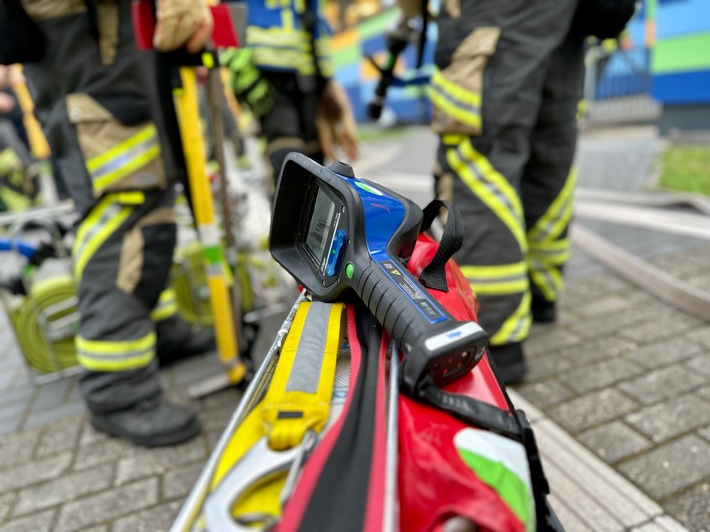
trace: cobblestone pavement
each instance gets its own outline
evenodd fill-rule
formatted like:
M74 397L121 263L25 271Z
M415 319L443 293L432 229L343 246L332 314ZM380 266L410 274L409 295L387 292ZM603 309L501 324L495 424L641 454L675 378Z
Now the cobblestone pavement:
M530 377L515 390L606 463L664 508L667 514L694 532L710 528L710 325L682 313L652 297L574 250L565 293L560 302L559 321L552 325L535 325L527 345ZM203 433L191 442L175 447L156 450L143 449L96 433L88 424L73 377L37 387L28 378L7 322L0 318L0 531L151 531L168 529L238 402L240 393L229 389L193 403L203 422ZM710 246L687 242L682 246L646 246L645 255L658 266L705 291L710 291ZM221 371L213 354L190 360L161 373L170 396L186 403L186 385ZM627 231L622 232L631 243L639 239Z

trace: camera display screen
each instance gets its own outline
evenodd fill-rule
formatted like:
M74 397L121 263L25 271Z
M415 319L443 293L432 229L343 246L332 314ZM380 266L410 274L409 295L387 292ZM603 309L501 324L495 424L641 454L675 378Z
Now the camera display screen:
M326 248L335 210L335 205L321 189L318 189L317 195L307 233L305 244L307 248L319 264L321 262L326 252Z

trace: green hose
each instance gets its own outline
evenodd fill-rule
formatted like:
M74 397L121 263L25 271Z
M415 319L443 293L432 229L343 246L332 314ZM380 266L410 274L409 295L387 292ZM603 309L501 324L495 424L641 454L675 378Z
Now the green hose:
M73 367L78 364L75 348L73 334L48 342L41 329L39 320L41 312L77 296L73 280L68 276L61 276L37 283L32 286L30 293L17 308L11 310L10 314L19 344L29 366L39 373L46 374ZM53 313L47 317L50 322L69 315L77 310L75 304L70 307ZM78 326L78 322L71 327L74 334ZM56 365L53 360L52 347L56 355Z

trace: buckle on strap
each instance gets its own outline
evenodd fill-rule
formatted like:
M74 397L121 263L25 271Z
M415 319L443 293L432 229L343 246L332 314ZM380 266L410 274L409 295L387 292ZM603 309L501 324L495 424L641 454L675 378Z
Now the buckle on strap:
M275 451L270 448L266 436L259 439L230 470L206 499L204 505L204 517L207 530L222 530L226 532L253 532L254 528L249 525L261 521L269 526L276 523L281 516L265 514L255 514L234 518L232 514L232 509L241 496L255 486L287 471L288 475L280 496L280 502L282 506L291 494L301 466L308 453L313 449L317 436L314 431L308 431L299 445L282 451Z

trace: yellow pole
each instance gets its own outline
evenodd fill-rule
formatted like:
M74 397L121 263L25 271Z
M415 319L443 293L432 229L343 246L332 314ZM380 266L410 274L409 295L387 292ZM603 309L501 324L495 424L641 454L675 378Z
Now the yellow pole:
M32 153L35 158L41 160L49 158L50 154L50 149L41 127L34 114L34 104L26 84L23 80L22 82L16 83L12 86L23 113L23 121ZM21 73L21 65L13 65L9 68L18 69Z
M206 172L205 152L201 132L198 106L196 73L194 67L180 67L180 74L182 87L173 91L186 164L191 197L195 219L203 249L203 260L205 264L219 357L231 382L237 385L244 377L247 368L240 359L228 286L219 228L216 222L212 197Z

